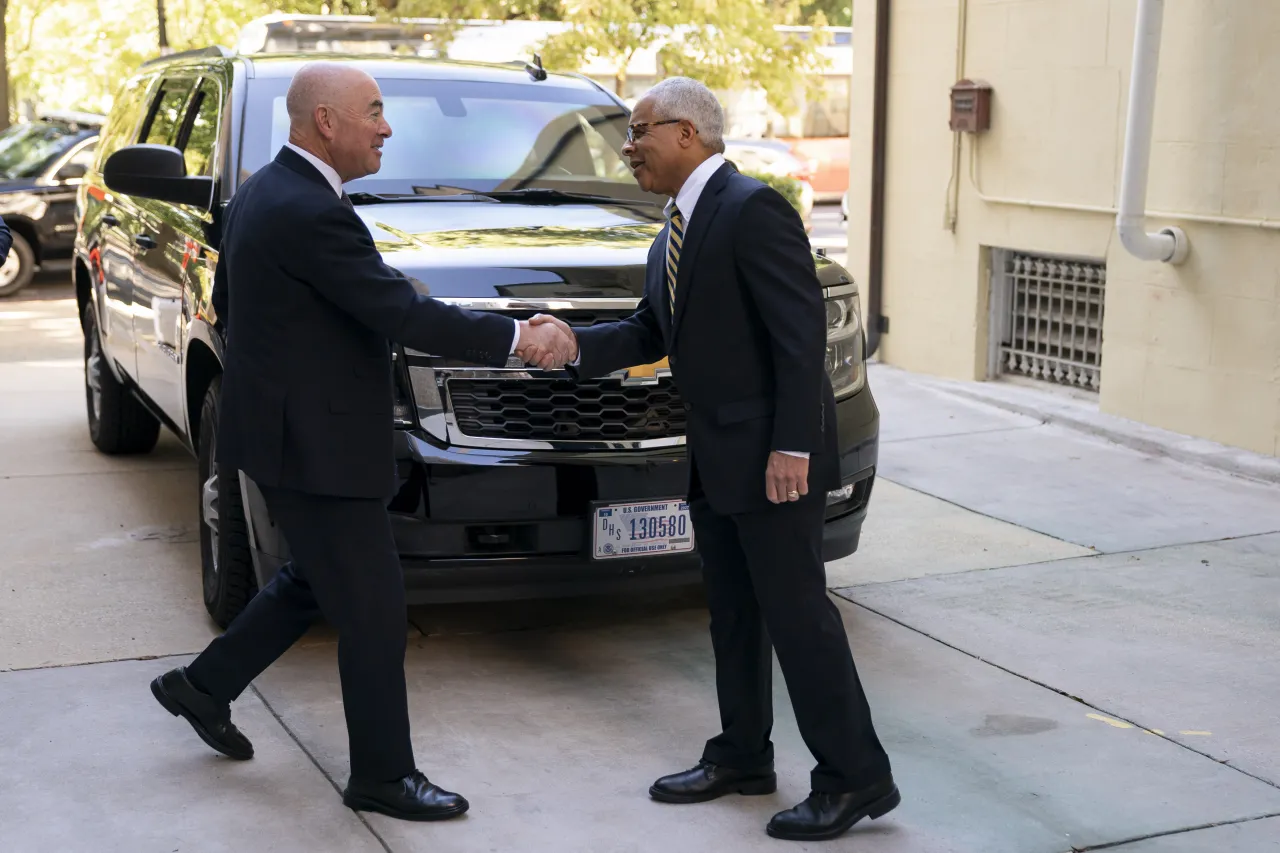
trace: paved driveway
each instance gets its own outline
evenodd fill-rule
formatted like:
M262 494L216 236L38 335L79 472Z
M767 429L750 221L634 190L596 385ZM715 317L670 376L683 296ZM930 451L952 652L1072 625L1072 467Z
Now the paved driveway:
M692 764L716 723L707 617L697 593L413 609L407 667L417 756L429 776L469 797L473 811L459 821L420 825L355 815L339 804L347 757L332 632L319 627L237 702L234 715L258 748L254 762L234 763L215 755L150 699L148 680L201 648L214 633L200 603L194 465L170 437L147 457L120 461L95 454L85 432L78 328L69 299L0 302L0 709L0 851L540 851L597 853L806 849L944 853L1064 853L1110 845L1124 853L1252 853L1280 850L1280 669L1280 488L1160 459L951 395L903 373L876 367L871 378L883 412L882 472L859 554L827 567L904 800L898 811L831 844L786 846L763 835L767 818L806 795L808 764L780 676L775 678L779 792L697 806L659 805L644 795L653 777Z

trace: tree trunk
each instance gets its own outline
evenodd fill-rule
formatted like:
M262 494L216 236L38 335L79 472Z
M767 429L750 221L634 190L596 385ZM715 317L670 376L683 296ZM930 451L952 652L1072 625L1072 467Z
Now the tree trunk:
M157 9L158 31L158 38L159 48L161 55L166 55L170 52L170 48L167 35L166 17L164 0L156 0Z
M0 0L0 130L7 128L10 124L9 117L9 78L6 47L7 37L6 21L8 0Z

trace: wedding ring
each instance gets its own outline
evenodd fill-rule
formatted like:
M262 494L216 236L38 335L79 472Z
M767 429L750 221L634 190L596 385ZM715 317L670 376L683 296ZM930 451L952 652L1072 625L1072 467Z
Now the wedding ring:
M794 499L799 497L798 491L792 490L787 493L788 498Z

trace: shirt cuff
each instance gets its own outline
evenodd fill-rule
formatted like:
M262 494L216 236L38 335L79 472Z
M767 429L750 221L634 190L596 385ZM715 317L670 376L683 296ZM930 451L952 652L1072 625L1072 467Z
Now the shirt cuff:
M780 450L779 452L786 455L798 457L807 459L809 456L809 452L801 452Z
M514 324L512 343L509 351L509 355L514 353L518 345L520 333L520 324L518 320L513 320L513 326Z

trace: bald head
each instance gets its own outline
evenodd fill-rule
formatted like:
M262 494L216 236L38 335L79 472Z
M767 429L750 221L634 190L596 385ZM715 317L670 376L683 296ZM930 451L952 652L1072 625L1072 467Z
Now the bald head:
M353 85L359 82L374 82L368 74L353 66L332 62L317 61L304 64L293 77L286 96L286 108L293 128L304 129L314 121L316 109L323 105L336 106L346 98Z
M391 136L391 130L383 117L382 97L376 81L363 70L344 63L317 61L304 64L294 75L286 96L286 106L290 121L290 141L333 166L344 183L376 172L380 169L382 141Z

